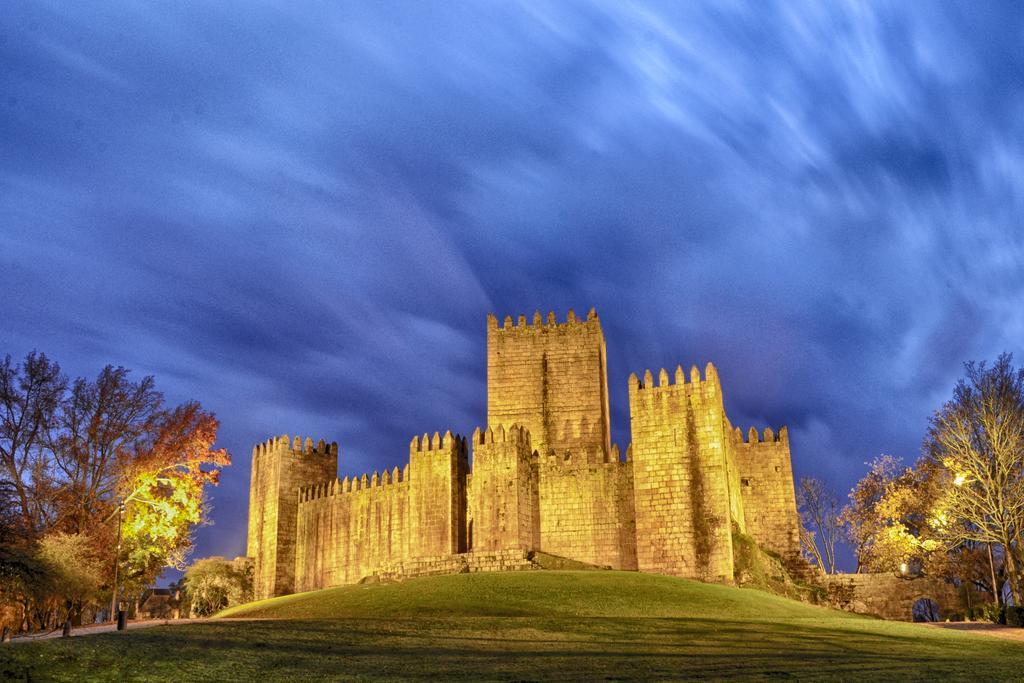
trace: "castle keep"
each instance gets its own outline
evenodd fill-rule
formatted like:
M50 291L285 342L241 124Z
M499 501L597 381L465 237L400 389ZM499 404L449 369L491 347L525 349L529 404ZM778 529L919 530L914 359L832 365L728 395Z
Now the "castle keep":
M628 378L632 443L623 454L610 438L605 340L594 310L582 321L571 312L562 324L553 316L487 321L488 424L467 437L449 432L412 437L407 464L379 473L337 480L338 444L281 436L257 445L253 451L247 554L254 558L256 599L360 581L367 576L405 576L428 572L528 568L528 552L538 551L592 564L722 582L733 581L733 530L751 535L762 547L784 556L799 555L798 525L787 430L735 430L725 414L721 382L710 362L701 374L697 367Z

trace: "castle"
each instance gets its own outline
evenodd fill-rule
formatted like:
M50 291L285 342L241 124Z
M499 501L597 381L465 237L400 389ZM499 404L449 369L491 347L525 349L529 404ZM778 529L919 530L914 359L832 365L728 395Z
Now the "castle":
M281 436L257 445L253 450L247 554L255 560L255 599L357 582L369 576L405 576L431 572L526 568L531 550L596 565L730 583L734 574L733 531L746 533L764 548L786 557L799 555L798 523L787 430L735 430L724 411L722 388L715 368L708 362L702 377L698 368L628 377L632 443L623 455L610 438L605 342L599 319L592 309L584 321L570 311L564 324L549 317L487 319L487 426L466 437L449 432L413 437L404 468L337 480L338 444Z

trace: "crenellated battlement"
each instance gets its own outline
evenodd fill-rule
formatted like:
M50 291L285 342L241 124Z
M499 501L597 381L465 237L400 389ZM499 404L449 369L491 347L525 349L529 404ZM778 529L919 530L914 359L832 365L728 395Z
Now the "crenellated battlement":
M539 310L535 312L529 321L525 315L520 315L514 320L511 315L506 315L502 324L500 326L497 317L493 314L488 314L487 319L488 329L492 331L506 332L535 332L541 330L566 329L596 323L599 329L599 319L595 309L591 307L585 319L578 318L573 309L569 309L564 322L559 322L554 311L549 311L546 318L543 318Z
M277 451L288 451L299 454L338 456L338 446L337 442L326 443L324 439L320 439L316 442L310 437L303 438L299 436L291 437L286 434L277 437L273 437L264 442L255 445L253 451L254 457Z
M410 443L410 454L435 451L449 451L456 448L465 448L466 442L466 438L456 434L454 436L450 430L441 435L437 431L431 436L427 433L423 433L422 437L414 436Z
M364 474L358 477L345 477L341 479L335 478L331 481L300 487L298 494L300 503L326 498L357 493L371 489L382 488L405 483L408 476L408 464L404 469L400 470L396 465L392 470L375 471L371 474Z
M662 392L666 390L675 390L679 387L691 387L705 385L716 388L720 387L717 371L712 363L708 362L705 367L703 379L697 365L691 365L688 378L681 365L677 365L674 375L670 376L667 370L663 368L659 371L657 385L650 369L646 370L641 380L634 372L629 375L629 383L630 393L639 392Z
M749 431L745 432L737 426L733 431L735 443L739 445L748 445L760 443L779 443L788 444L788 427L782 426L777 433L767 426L763 432L763 438L756 428L750 426Z
M256 444L253 449L253 457L264 456L269 453L277 451L285 451L290 449L291 438L286 435L269 438L263 442Z
M514 424L506 430L503 425L500 424L494 428L489 427L484 430L478 427L474 431L472 435L472 443L482 445L496 443L521 443L525 445L529 448L531 445L531 439L529 431L526 427L516 424Z
M539 463L543 466L549 468L555 467L562 468L568 468L592 465L625 464L621 459L621 452L617 444L613 444L609 452L605 452L602 448L586 448L573 451L565 451L559 452L551 451L539 456ZM629 453L627 449L627 458Z

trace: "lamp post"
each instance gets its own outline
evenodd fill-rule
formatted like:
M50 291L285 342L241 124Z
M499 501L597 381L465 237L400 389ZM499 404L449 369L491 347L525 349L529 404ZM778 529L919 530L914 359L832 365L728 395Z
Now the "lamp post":
M111 622L116 620L120 623L117 612L118 600L118 581L119 565L121 545L123 515L125 508L125 503L122 497L118 502L117 513L118 517L117 538L115 553L114 568L114 573L111 604Z
M117 540L114 563L114 575L111 604L111 620L117 620L119 630L123 630L126 622L120 618L118 607L118 580L122 534L122 528L123 516L126 509L126 503L139 499L137 497L143 490L148 485L144 483L126 496L119 497L117 508L103 523L109 522L117 513L118 521ZM181 466L187 463L174 463L153 472L154 476ZM157 478L158 482L168 480Z

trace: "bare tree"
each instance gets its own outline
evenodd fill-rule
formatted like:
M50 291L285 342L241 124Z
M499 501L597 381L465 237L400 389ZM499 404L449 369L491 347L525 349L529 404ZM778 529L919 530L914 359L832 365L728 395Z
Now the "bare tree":
M1024 369L1014 369L1010 354L1002 354L990 368L983 363L965 363L966 377L957 382L952 400L944 404L932 417L925 443L926 457L940 467L946 479L945 514L942 530L951 543L976 542L1002 546L1007 580L1015 604L1021 604L1021 536L1024 531Z
M58 364L50 361L44 354L32 351L21 365L13 364L9 354L0 365L0 462L7 485L13 489L12 497L17 508L17 521L24 534L33 535L40 525L45 503L49 497L44 490L48 485L49 467L46 453L58 418L59 410L67 382Z
M150 375L137 382L129 380L129 371L122 367L106 366L93 382L80 378L73 383L60 418L60 433L54 449L54 465L63 486L63 497L61 527L70 533L81 533L94 522L97 516L106 516L116 497L115 490L132 464L149 449L149 442L164 416L163 397L155 388L154 380Z
M824 481L811 477L805 477L800 480L797 492L797 502L801 517L801 541L806 553L814 560L822 571L831 574L836 572L836 545L841 536L842 530L838 496Z

